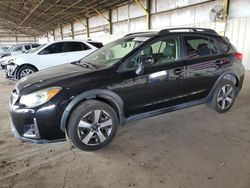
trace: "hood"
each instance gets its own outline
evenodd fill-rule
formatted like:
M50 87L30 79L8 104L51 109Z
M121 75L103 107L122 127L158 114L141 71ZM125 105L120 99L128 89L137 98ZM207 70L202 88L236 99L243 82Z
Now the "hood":
M22 79L18 82L16 86L17 90L21 93L24 93L22 92L25 88L25 93L29 93L33 91L33 90L36 91L47 87L56 86L60 86L65 80L78 76L86 74L90 72L96 71L96 69L92 68L86 68L77 64L73 63L69 63L71 64L66 64L42 70L29 76Z
M20 55L10 56L11 55L7 56L6 56L0 59L0 61L8 61L12 59L14 59Z
M3 56L7 56L12 54L9 52L0 52L0 58Z

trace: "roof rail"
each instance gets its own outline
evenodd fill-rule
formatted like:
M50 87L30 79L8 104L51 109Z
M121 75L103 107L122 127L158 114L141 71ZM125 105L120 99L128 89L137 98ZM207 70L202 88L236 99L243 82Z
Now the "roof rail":
M144 32L136 32L127 34L123 37L132 35L137 34L149 34L155 32L153 31L148 31Z
M178 28L174 28L164 29L159 31L158 34L163 34L168 33L172 31L184 30L188 30L188 32L202 32L206 33L217 34L217 32L215 30L204 28L186 27L182 27Z

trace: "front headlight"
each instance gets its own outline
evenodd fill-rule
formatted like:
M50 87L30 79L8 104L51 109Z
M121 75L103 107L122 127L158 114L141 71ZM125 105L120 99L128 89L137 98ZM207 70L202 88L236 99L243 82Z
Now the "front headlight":
M16 58L12 58L14 59L11 59L5 62L7 62L7 64L15 63L13 62L17 59Z
M4 60L0 61L1 64L4 65L14 64L15 58L8 60Z
M60 92L61 88L62 87L53 87L45 89L26 95L22 96L20 99L20 104L22 104L28 107L35 107L41 105L45 103L51 99L57 94Z

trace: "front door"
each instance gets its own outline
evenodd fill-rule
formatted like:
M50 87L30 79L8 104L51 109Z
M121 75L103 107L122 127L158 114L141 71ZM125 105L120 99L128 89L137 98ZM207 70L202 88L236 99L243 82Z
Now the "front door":
M39 60L41 69L43 69L59 65L64 64L69 62L68 59L68 54L64 52L66 44L66 42L56 42L58 43L54 43L45 48L38 54L39 56Z
M182 62L180 59L180 39L177 37L163 37L152 42L146 46L141 50L131 59L125 64L126 69L121 75L123 82L124 87L120 95L125 102L124 106L125 110L125 115L132 115L150 111L157 109L175 105L181 103L182 97L186 93L182 88L184 85L184 70ZM144 71L142 75L137 75L136 70L141 60L148 58L152 58L152 63L144 67Z

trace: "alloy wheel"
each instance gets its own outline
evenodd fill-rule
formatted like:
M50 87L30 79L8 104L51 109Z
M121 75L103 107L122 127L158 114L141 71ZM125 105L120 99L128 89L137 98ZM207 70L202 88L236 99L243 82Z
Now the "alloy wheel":
M30 69L26 69L22 70L20 74L20 78L26 77L27 76L33 73L34 73L34 71Z
M110 116L106 111L102 110L94 110L83 116L78 125L78 136L79 138L84 144L89 145L97 145L102 143L108 138L111 133L112 129L112 120Z
M217 103L219 108L223 110L227 109L232 103L234 98L234 93L235 95L233 87L230 85L224 85L219 91L217 95Z

